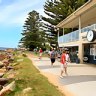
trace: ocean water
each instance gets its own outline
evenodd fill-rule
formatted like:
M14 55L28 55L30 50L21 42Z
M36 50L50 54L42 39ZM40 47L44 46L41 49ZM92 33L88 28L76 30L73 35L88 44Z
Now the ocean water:
M0 50L6 50L8 48L3 47L0 47Z

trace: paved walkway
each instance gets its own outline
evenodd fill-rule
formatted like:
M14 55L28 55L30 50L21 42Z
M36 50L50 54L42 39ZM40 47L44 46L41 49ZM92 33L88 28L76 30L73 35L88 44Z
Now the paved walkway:
M44 75L49 78L52 77L50 80L52 80L50 81L56 83L55 85L59 86L58 87L62 86L62 91L64 91L65 95L66 93L66 96L70 96L72 95L77 96L95 96L96 94L96 66L91 64L92 65L86 64L71 64L73 63L68 64L68 76L66 76L62 79L59 77L60 73L60 62L56 61L53 67L52 67L50 63L50 59L48 58L42 58L42 60L39 60L39 59L35 57L36 58L31 57L33 58L30 58L33 62L36 67L37 68L41 71L39 72L45 73ZM68 94L72 94L71 95L67 95L67 92ZM46 74L49 73L49 75Z

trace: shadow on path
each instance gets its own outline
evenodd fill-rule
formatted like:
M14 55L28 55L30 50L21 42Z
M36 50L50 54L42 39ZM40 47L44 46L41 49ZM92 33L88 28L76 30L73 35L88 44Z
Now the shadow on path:
M61 79L60 77L59 80L60 84L61 82L61 85L65 85L77 83L84 82L92 81L96 81L96 75L80 75L78 76L65 76L65 77Z
M37 67L40 69L48 69L52 68L52 69L56 68L60 68L60 66L58 65L53 65L53 67L50 65L52 64L48 65L41 65Z
M68 65L68 67L96 67L95 65L91 65L85 64L76 64L72 65L74 64L70 65L72 64Z

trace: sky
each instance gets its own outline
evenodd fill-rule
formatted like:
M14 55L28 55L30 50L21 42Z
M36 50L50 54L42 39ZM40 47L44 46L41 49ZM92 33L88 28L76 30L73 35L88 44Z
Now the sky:
M24 22L26 19L28 15L28 13L34 10L38 12L39 14L44 16L45 14L44 15L44 10L43 5L45 4L46 0L0 0L0 47L15 48L17 48L20 40L22 37L21 33L22 33Z

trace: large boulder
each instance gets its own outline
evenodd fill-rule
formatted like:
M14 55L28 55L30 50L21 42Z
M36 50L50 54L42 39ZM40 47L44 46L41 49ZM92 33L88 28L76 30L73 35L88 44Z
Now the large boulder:
M9 79L7 78L0 78L0 85L4 86L7 82L8 84Z
M15 81L12 82L8 85L4 87L3 88L0 92L0 96L4 96L4 94L14 91L16 86L15 83Z

